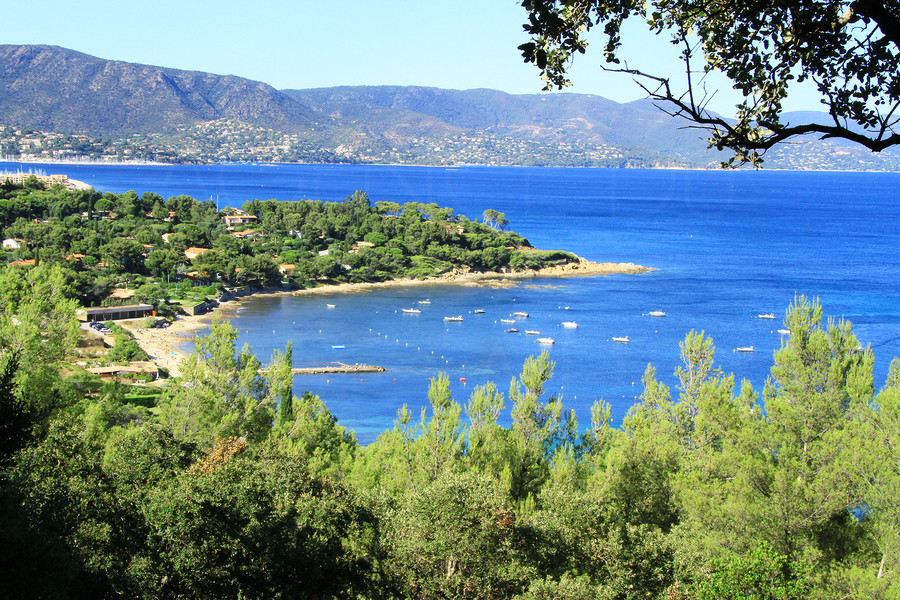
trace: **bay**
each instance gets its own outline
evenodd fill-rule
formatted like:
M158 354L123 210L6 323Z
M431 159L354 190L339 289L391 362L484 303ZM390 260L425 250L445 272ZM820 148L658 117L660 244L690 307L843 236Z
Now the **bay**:
M897 193L900 174L760 171L673 171L475 167L444 168L308 165L139 166L40 165L45 172L63 172L107 192L152 191L167 197L180 194L217 201L220 206L238 206L251 199L318 199L335 202L360 189L373 201L434 202L476 219L488 208L506 213L512 227L539 248L568 250L598 262L633 262L658 269L643 275L528 280L508 289L437 286L398 288L328 297L258 297L245 302L234 320L242 342L252 345L263 361L293 338L296 367L335 362L381 364L389 369L382 375L296 376L295 393L308 389L320 395L342 424L354 430L365 444L390 427L397 409L405 403L416 413L427 402L428 379L446 372L457 400L465 403L474 386L493 381L504 393L526 357L543 350L530 335L508 333L499 320L520 309L532 315L517 328L537 330L557 341L547 349L557 366L547 393L561 394L565 407L575 409L581 423L586 426L593 401L608 400L618 423L641 392L640 379L648 363L674 392L679 343L690 329L703 330L716 342L716 363L761 391L782 338L777 332L787 307L798 293L818 299L829 317L850 319L861 343L875 349L875 388L883 385L891 358L900 355L900 200ZM444 323L444 315L463 315L462 323ZM665 310L666 318L646 317L650 310ZM630 344L613 343L611 337L628 335ZM578 329L563 329L561 321L577 321ZM420 315L401 312L412 305L422 309ZM775 313L776 320L757 319L759 313ZM733 352L743 346L754 346L754 353ZM17 169L16 163L0 163L0 169ZM430 305L416 304L426 296Z

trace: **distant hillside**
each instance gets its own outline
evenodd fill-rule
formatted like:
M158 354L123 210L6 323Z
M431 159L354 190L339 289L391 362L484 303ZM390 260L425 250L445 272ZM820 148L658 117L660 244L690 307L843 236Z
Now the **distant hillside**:
M598 146L613 146L625 149L671 154L675 160L695 164L718 160L707 151L705 139L697 130L682 129L683 125L659 110L649 102L622 104L594 95L562 93L552 94L513 95L490 89L452 90L435 88L390 86L344 87L303 90L285 90L286 94L303 104L339 120L351 118L357 122L378 123L385 121L385 115L419 115L421 123L433 130L434 119L451 127L520 140L552 144L569 143ZM430 131L408 130L408 135L428 135Z
M453 90L407 86L368 86L278 91L267 84L242 78L101 59L60 47L0 45L0 154L10 158L40 160L82 157L107 160L140 159L182 162L263 161L292 162L341 162L434 165L474 164L501 165L715 168L728 154L707 150L704 132L666 114L647 100L622 104L594 95L559 93L513 95L489 89ZM897 151L876 155L847 143L804 140L781 146L767 156L767 167L806 169L897 169L900 165Z
M107 60L54 46L0 46L0 123L57 132L114 135L137 132L173 132L176 127L220 119L232 119L291 132L319 128L310 111L267 84L232 76L223 76Z

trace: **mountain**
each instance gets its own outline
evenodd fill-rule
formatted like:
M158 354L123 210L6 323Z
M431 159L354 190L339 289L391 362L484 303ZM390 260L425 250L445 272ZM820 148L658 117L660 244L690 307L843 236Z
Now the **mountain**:
M710 161L705 140L696 130L683 129L684 122L678 123L647 101L623 104L595 95L560 93L516 95L490 89L454 90L409 86L359 86L301 90L284 90L289 96L314 110L329 111L328 115L338 120L351 120L362 123L382 123L386 115L418 116L420 124L433 132L435 119L454 128L491 134L512 139L554 144L565 143L626 148L677 154L688 160ZM428 131L408 129L409 135L427 135Z
M278 90L262 82L237 77L107 60L59 47L0 45L0 154L13 158L36 159L83 157L121 160L138 158L178 162L265 161L294 162L345 162L432 165L476 164L560 166L659 167L714 167L730 155L707 149L706 133L668 115L647 100L621 104L596 95L557 93L515 95L489 89L455 90L410 86L352 86L299 90ZM897 152L872 153L848 143L804 140L773 150L767 157L768 166L790 168L893 169L900 166ZM809 113L790 117L827 120L827 114Z
M309 110L267 84L237 77L179 70L102 59L55 46L20 46L2 45L0 52L0 123L65 133L86 133L96 135L117 135L134 132L173 132L176 127L220 119L233 119L290 132L313 130L319 127Z

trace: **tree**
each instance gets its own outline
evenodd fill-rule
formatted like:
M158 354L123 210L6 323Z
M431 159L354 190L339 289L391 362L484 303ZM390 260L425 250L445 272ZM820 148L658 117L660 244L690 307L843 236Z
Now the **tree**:
M505 214L492 209L484 210L483 216L484 224L485 224L495 229L505 229L509 222Z
M530 21L523 26L533 40L520 46L524 59L540 68L547 89L571 85L566 72L574 55L586 52L588 31L601 26L605 37L603 52L607 70L633 75L651 98L670 107L671 114L684 117L711 132L710 146L734 151L736 161L758 165L767 149L792 137L810 134L850 140L876 152L900 143L897 112L900 107L900 10L897 4L866 0L833 0L818 2L765 0L749 3L739 0L652 0L521 0ZM623 24L630 19L641 19L653 34L668 36L683 63L686 79L681 87L667 75L653 74L629 67L621 55ZM782 121L783 103L794 84L806 81L814 83L829 113L829 123ZM706 88L705 76L713 71L723 74L744 97L737 107L736 120L726 120L707 109L714 92Z
M182 364L181 373L171 391L161 402L160 417L178 439L196 442L208 448L218 437L241 436L250 441L258 441L267 437L275 418L276 391L270 388L261 372L261 363L247 346L235 353L236 330L228 323L217 317L211 325L209 336L196 341L196 351Z

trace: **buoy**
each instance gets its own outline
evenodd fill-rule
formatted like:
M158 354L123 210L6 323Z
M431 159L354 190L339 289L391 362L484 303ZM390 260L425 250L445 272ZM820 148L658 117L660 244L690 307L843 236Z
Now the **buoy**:
M360 379L361 384L363 381L363 379Z
M397 381L395 377L393 380L395 383Z
M461 377L460 376L459 381L464 382L466 381L466 378L465 377Z

